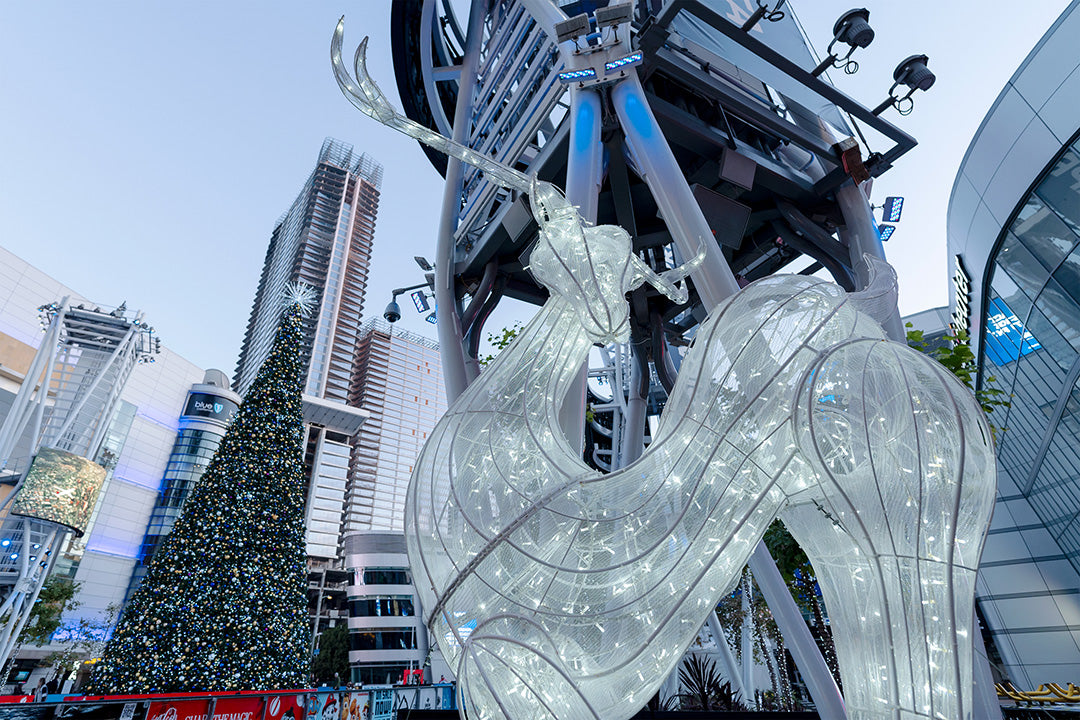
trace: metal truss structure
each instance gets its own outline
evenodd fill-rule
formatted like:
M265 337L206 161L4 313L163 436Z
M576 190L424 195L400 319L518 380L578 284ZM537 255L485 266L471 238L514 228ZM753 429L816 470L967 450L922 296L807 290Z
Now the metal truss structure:
M9 412L0 425L0 470L13 462L26 469L39 448L48 447L78 455L110 468L116 459L102 446L122 391L136 363L152 362L160 344L140 312L129 317L124 306L112 311L72 305L66 296L62 301L39 308L44 336ZM47 521L8 515L0 529L0 668L8 664L39 592L70 532L65 527ZM21 487L26 473L21 471L19 480L0 506L0 511L6 510Z
M677 371L677 349L690 343L710 308L748 283L782 271L809 275L824 269L844 290L863 290L869 281L862 256L885 258L863 182L880 175L916 144L913 138L880 116L888 102L871 111L828 82L793 17L733 0L640 0L636 3L472 0L467 28L459 23L449 2L403 0L395 10L391 27L398 89L407 117L492 159L562 187L585 221L622 226L630 233L636 254L660 272L694 256L704 238L709 249L704 265L693 274L689 303L679 304L643 286L631 294L631 343L605 351L603 364L591 372L611 384L611 399L593 398L592 447L580 447L586 460L604 471L625 467L642 453L648 406L660 407ZM436 297L444 376L451 401L478 375L476 359L484 320L503 297L541 305L548 295L525 267L538 230L525 195L486 180L480 170L424 148L446 182L436 256ZM823 717L844 717L841 697L766 549L760 544L749 563ZM588 370L584 368L560 415L567 439L583 438ZM883 326L894 341L905 339L895 305Z

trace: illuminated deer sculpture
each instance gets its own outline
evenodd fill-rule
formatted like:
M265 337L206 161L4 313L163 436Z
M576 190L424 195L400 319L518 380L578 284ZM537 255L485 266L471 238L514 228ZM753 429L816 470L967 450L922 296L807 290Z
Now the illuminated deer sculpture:
M616 226L589 227L558 190L442 137L395 112L363 68L366 39L356 52L354 79L341 61L341 24L331 46L335 74L344 93L363 113L481 169L492 181L527 194L541 231L527 266L551 296L517 338L450 407L427 441L412 473L405 523L409 556L427 625L457 675L463 714L477 718L578 720L628 718L650 698L678 662L721 597L733 587L757 542L775 518L781 518L813 562L832 624L849 719L970 718L974 575L994 499L995 469L991 434L972 393L940 365L903 345L888 341L872 313L876 296L896 280L889 265L876 263L872 286L857 294L813 277L775 276L753 283L715 309L700 327L649 447L633 465L604 475L585 465L561 432L557 411L594 344L626 340L630 331L625 293L647 281L678 303L687 298L679 283L701 259L659 275L634 254L628 233Z

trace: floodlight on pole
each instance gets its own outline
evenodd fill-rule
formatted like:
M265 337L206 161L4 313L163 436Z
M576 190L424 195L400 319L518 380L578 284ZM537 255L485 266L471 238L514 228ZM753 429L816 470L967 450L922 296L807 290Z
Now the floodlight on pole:
M894 82L889 90L888 97L872 111L874 115L879 115L890 107L896 107L899 113L905 116L911 112L913 104L911 98L916 90L928 91L936 81L936 76L928 67L929 57L924 54L910 56L902 61L895 69L893 75ZM908 92L902 96L894 96L893 92L902 85L908 88ZM908 104L904 106L906 100Z
M422 271L429 272L434 269L431 263L427 259L422 256L414 256L414 260Z
M883 242L889 240L894 233L896 229L895 225L882 224L878 226L878 232L880 240Z
M836 22L833 29L833 38L827 49L827 57L810 73L816 77L830 67L843 68L846 74L854 74L858 69L858 63L850 59L856 49L869 47L875 36L874 30L869 26L869 11L865 8L857 8L844 13ZM843 43L848 45L847 54L841 56L833 50L837 43Z
M418 290L413 292L412 292L410 296L418 313L423 313L430 309L424 290Z
M883 214L882 218L883 222L895 223L899 221L901 217L904 201L904 197L895 196L885 197L884 205L882 206Z
M601 8L597 8L594 12L594 16L598 29L609 27L614 27L631 21L633 13L633 2L626 2L622 3L614 4Z
M587 15L583 13L559 22L555 24L556 39L558 44L572 40L576 43L578 38L582 36L587 35L591 32L591 27L589 19Z

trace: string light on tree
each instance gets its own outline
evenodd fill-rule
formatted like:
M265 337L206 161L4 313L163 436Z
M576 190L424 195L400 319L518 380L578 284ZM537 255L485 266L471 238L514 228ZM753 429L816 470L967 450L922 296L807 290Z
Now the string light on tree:
M301 321L314 302L315 292L308 286L294 283L286 291L286 308L269 354L221 444L127 608L86 689L87 694L283 689L303 686L308 672L304 537L304 486L302 474Z

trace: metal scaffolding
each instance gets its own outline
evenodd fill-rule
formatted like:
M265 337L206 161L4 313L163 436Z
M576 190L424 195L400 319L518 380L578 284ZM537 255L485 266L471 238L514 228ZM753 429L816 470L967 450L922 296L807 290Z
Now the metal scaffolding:
M39 307L41 324L45 334L7 416L0 425L0 470L12 464L25 469L41 447L53 448L86 458L110 469L116 459L102 446L122 391L136 363L152 362L160 343L139 312L129 316L124 305L111 311L71 304L68 296L59 302ZM0 529L0 667L6 667L12 659L21 634L38 594L69 534L68 528L45 520L7 515L12 501L21 488L26 476L27 469L18 473L18 481L0 505L0 511L6 514Z

